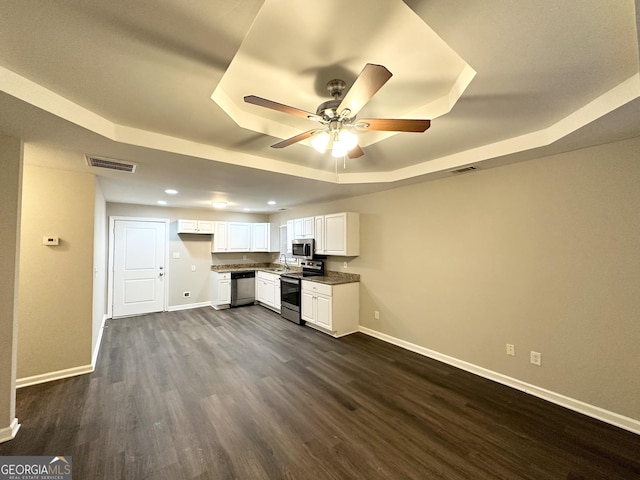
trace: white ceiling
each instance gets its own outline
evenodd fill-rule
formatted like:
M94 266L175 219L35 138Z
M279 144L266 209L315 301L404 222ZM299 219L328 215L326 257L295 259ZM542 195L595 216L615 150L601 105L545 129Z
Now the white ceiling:
M132 2L121 0L69 0L62 2L7 0L0 7L0 133L21 136L38 153L53 147L69 150L71 154L55 160L49 155L32 155L29 162L80 171L95 171L108 201L149 204L165 198L171 205L209 208L211 200L227 200L232 210L269 211L375 191L442 176L459 166L474 164L483 168L640 135L640 90L637 0L603 0L514 2L451 0L387 0L372 11L367 0L305 2L286 0ZM366 62L384 64L394 75L363 109L363 115L381 117L433 118L432 127L424 133L405 133L360 139L366 155L343 164L302 144L274 150L269 145L313 127L308 121L243 103L242 96L252 94L312 112L326 99L325 83L336 77L352 82ZM84 163L84 153L138 163L135 175L92 169ZM434 97L449 100L446 108L434 109ZM177 188L181 194L167 198L164 188ZM219 104L224 106L245 128L239 126ZM217 91L222 100L216 104L210 97ZM270 198L278 201L276 208L265 205ZM232 113L241 108L243 119ZM440 54L449 48L452 58Z

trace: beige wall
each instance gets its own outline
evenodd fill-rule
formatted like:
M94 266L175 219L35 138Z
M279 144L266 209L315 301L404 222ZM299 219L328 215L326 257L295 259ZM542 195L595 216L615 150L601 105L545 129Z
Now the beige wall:
M95 179L93 175L52 169L29 165L30 161L41 163L51 157L71 153L31 148L27 143L24 148L25 157L20 255L18 361L18 379L90 365L92 344L93 250ZM44 246L41 241L44 235L59 236L60 246Z
M281 224L289 218L343 211L356 211L361 213L361 256L349 260L347 271L361 274L360 325L455 358L640 421L640 293L640 138L630 140L420 184L336 202L302 208L271 216L272 223ZM542 367L529 365L529 350L542 352ZM343 257L330 257L329 269L342 270ZM505 343L516 344L516 357L505 356ZM380 311L380 320L374 320L374 310Z
M201 303L211 303L210 282L211 264L257 263L270 262L273 255L266 253L233 253L211 254L212 235L177 234L177 219L233 221L268 222L267 215L225 212L203 209L193 209L147 206L113 203L107 203L107 216L155 218L171 219L169 231L169 266L168 270L169 286L168 308ZM172 253L177 251L180 255L180 259L174 259ZM186 298L182 295L186 290L192 295ZM196 272L191 271L191 265L196 265Z
M15 418L16 349L17 329L17 297L19 241L22 158L22 142L18 139L0 135L0 164L2 168L0 179L0 240L2 254L0 256L0 441L8 440L12 434L11 428Z

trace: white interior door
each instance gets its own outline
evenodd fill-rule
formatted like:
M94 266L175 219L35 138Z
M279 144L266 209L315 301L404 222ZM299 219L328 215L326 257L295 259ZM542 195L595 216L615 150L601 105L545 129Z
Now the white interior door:
M113 317L121 317L163 311L165 303L165 287L166 227L165 222L121 220L116 220L114 225L113 276Z

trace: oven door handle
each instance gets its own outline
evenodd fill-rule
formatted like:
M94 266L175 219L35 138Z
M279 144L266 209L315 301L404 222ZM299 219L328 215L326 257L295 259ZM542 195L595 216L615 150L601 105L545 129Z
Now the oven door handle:
M292 279L281 276L280 278L281 282L283 282L293 284L295 285L299 283L299 279Z

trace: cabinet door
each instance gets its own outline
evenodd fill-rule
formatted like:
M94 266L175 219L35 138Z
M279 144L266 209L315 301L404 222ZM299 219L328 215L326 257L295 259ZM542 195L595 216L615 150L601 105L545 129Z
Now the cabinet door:
M314 219L315 229L314 233L315 243L315 253L320 254L325 254L324 237L324 216L315 216Z
M269 305L275 307L275 287L273 282L265 281L264 294L265 299L264 302Z
M316 323L315 312L315 297L312 293L305 291L301 291L301 317L302 319L311 323Z
M198 233L203 234L213 234L214 232L214 222L212 221L198 221L197 230L198 228Z
M295 237L294 232L294 220L288 220L287 223L287 236L286 253L288 254L292 254L292 241Z
M318 325L331 331L332 325L332 299L333 298L321 295L317 295L315 299L316 301L316 315L315 317L317 325Z
M228 222L228 240L227 251L232 252L249 252L251 247L251 223Z
M253 223L252 226L252 244L251 251L265 252L269 252L270 234L270 223Z
M327 255L346 255L346 214L342 213L338 214L325 215L324 228L324 249Z
M275 289L274 298L274 307L279 310L281 309L281 285L279 277L279 275L274 283L274 291Z
M219 291L219 304L230 304L231 300L231 284L230 280L221 280L218 285Z
M304 238L314 238L314 217L307 217L303 219L303 234Z
M197 233L197 226L198 222L195 220L188 220L182 219L178 220L177 233Z
M298 219L294 219L294 238L304 238L304 220L305 219L302 218Z
M266 303L266 284L265 280L261 279L259 279L258 281L257 279L256 298L257 300L263 303Z
M228 231L226 222L214 222L214 232L212 246L212 252L223 252L227 251L227 231Z

